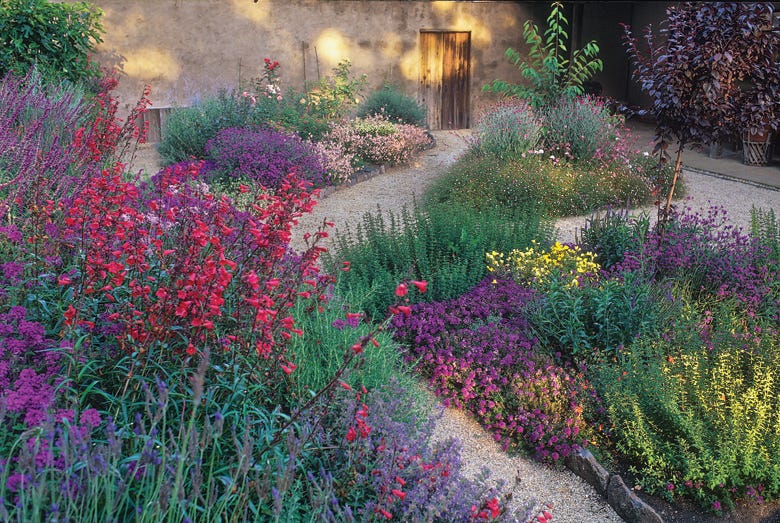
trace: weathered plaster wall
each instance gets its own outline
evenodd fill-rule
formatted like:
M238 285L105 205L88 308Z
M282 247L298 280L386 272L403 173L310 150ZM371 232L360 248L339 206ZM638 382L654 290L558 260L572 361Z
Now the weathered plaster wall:
M522 47L522 26L531 9L518 2L465 2L262 0L255 3L251 0L94 0L104 12L103 23L106 30L99 60L107 63L122 57L123 73L119 94L125 108L136 99L145 83L152 84L152 98L155 105L188 105L197 97L225 88L234 89L242 82L259 75L264 56L280 61L283 85L301 89L304 83L325 75L343 58L351 60L355 74L366 73L372 89L390 81L410 94L417 95L419 61L418 34L421 29L472 31L472 113L486 97L481 91L482 85L496 78L519 81L519 72L503 58L507 47Z

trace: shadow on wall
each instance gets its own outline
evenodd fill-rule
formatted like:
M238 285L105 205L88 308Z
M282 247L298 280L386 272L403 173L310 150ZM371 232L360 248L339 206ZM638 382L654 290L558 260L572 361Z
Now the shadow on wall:
M268 57L281 62L283 87L302 89L304 85L328 74L341 59L349 58L355 74L368 74L369 88L378 88L385 83L393 83L409 94L418 94L420 73L420 30L462 31L470 33L470 97L481 98L481 86L497 77L510 78L516 71L503 59L506 48L520 44L522 23L527 9L517 2L407 2L345 1L313 2L306 0L262 0L256 3L246 0L188 2L184 0L94 0L104 12L105 38L99 47L101 63L110 63L109 56L123 56L123 80L118 94L124 106L132 105L145 83L152 84L152 99L157 106L188 105L194 96L211 94L223 88L233 89L261 73L263 58Z

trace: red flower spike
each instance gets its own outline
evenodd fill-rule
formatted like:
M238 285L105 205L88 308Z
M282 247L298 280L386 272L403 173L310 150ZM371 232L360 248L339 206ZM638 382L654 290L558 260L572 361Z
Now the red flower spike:
M362 344L358 343L356 343L351 347L353 351L355 354L359 354L363 352L363 349Z
M427 281L414 281L410 282L419 290L419 292L423 293L427 292L427 288L428 284Z
M411 314L411 306L406 306L400 305L396 307L397 310L402 313L406 316L410 316Z
M72 303L64 313L63 315L65 320L65 325L67 326L72 325L75 317L76 317L77 313L76 309L72 306Z
M356 439L357 435L357 433L354 427L350 427L347 432L346 436L345 437L348 442L352 442Z

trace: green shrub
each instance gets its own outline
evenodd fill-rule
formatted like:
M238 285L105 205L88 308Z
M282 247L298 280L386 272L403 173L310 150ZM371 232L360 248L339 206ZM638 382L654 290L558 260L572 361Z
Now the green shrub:
M440 206L429 207L427 213L415 205L411 211L404 209L400 215L376 213L367 213L355 231L349 230L337 234L334 247L325 260L334 271L345 261L350 262L350 270L344 273L339 282L340 292L351 292L367 296L363 309L372 317L382 317L394 298L393 292L399 281L412 279L429 281L428 292L421 298L430 301L441 301L459 296L480 281L487 273L484 261L485 252L527 247L535 240L544 244L549 243L553 231L550 223L530 208L523 212L510 213L498 211L472 212L459 208Z
M172 111L167 121L166 131L157 149L165 166L194 158L205 159L205 144L220 131L232 127L246 127L252 125L258 118L262 120L262 111L258 114L248 98L223 91L214 97L208 97L191 107L181 108Z
M535 148L541 139L543 126L542 122L526 102L511 98L502 101L488 108L478 119L474 127L474 141L472 145L473 149L483 155L491 155L504 159L512 159Z
M622 279L607 279L596 283L579 286L571 285L568 278L554 278L544 285L538 298L526 311L532 331L542 346L554 353L558 352L567 357L573 356L585 360L605 355L612 356L641 336L654 335L668 318L669 308L663 305L650 283L636 273L625 273Z
M418 103L414 98L398 91L390 85L386 85L384 88L372 92L362 104L358 107L357 114L358 118L379 114L386 116L390 121L400 121L400 122L421 127L425 126L426 115L425 108Z
M359 97L367 82L367 78L365 74L355 77L351 71L351 62L347 59L342 59L333 69L331 75L323 78L318 82L308 87L306 94L300 100L305 107L307 114L326 120L337 120L345 117L360 101Z
M760 208L751 208L751 235L768 248L771 252L771 258L775 264L780 265L780 224L777 219L773 209L764 210Z
M502 161L496 158L471 153L464 156L433 184L426 194L426 201L463 206L470 210L502 209L506 211L519 210L527 208L544 209L552 216L580 215L611 205L621 205L628 201L634 204L649 203L651 196L648 180L631 169L617 165L583 165L566 162L540 151L533 151L512 161Z
M603 100L586 96L580 97L561 97L554 103L543 106L539 111L544 124L544 139L545 148L560 156L577 161L611 161L619 159L620 147L626 145L620 140L619 131L622 126L621 119L611 114Z
M73 82L95 79L101 75L98 65L89 61L89 55L102 40L103 29L100 23L101 11L88 2L54 3L47 0L3 0L0 4L0 78L9 72L24 76L33 64L45 77L51 79L66 79Z
M739 322L739 312L735 309L730 312L728 304L719 311L689 312L688 319L680 320L665 340L649 338L638 341L621 353L620 364L602 365L595 380L613 424L617 449L629 460L644 491L666 497L683 496L695 499L705 507L717 509L723 500L730 505L733 499L762 495L768 499L777 498L780 490L780 340L776 334L769 334L747 343L741 336L730 333L732 319ZM708 347L704 333L713 317L731 316L723 327L717 345Z
M592 216L586 220L585 226L580 229L577 243L585 250L596 253L598 261L604 269L609 269L623 261L625 253L630 252L636 253L640 251L650 228L650 217L645 212L635 218L630 216L628 206L623 210L616 210L610 207L602 214Z
M484 86L483 90L527 99L532 106L536 108L552 103L562 96L572 96L584 94L583 84L596 73L603 70L603 61L598 57L599 48L595 40L588 41L583 48L571 51L566 47L570 37L567 31L568 22L563 12L564 7L562 2L553 2L547 20L547 27L542 34L537 25L528 20L523 24L523 36L528 47L528 54L521 54L513 48L508 48L505 53L508 60L518 68L523 78L529 80L522 84L514 84L500 80L495 80L490 84Z

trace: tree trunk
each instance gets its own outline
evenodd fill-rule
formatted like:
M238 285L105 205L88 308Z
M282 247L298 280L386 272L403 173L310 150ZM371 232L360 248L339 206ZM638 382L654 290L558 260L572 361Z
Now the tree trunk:
M675 165L672 182L669 191L662 219L664 224L667 222L677 181L680 176L682 155L684 147L684 143L681 141L679 143Z

